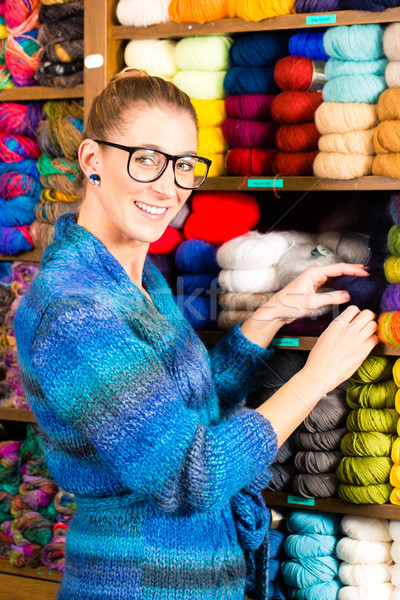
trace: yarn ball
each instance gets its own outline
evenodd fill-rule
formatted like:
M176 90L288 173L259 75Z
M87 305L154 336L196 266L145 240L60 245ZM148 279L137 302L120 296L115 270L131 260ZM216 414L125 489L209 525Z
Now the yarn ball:
M181 242L182 240L182 236L180 232L176 229L171 227L167 227L161 237L156 241L151 243L148 250L149 254L167 254L174 251Z
M372 174L376 176L384 176L394 178L400 178L400 153L389 153L385 154L380 154L374 157L372 167Z
M284 542L284 550L287 558L301 558L325 556L334 554L337 539L334 535L318 534L306 534L292 534L287 537Z
M320 474L299 474L294 476L292 484L294 493L300 496L309 498L320 497L324 498L337 496L338 484L338 479L335 473L322 473Z
M336 580L319 583L309 587L300 589L292 587L289 588L290 597L294 600L336 600L341 586L340 582ZM338 0L325 0L325 4L328 1L331 3ZM307 0L307 3L309 3L316 0ZM319 6L321 0L317 0ZM299 1L301 0L296 0L296 6Z
M184 71L179 71L173 78L173 83L190 97L195 98L212 100L221 99L225 97L224 86L225 71L204 71L186 70Z
M229 16L228 13L226 0L213 0L213 2L199 2L195 0L170 0L169 9L169 15L172 21L179 23L188 21L192 22L203 23L210 21L222 19Z
M391 379L386 380L369 384L357 384L355 383L351 384L347 390L346 400L349 407L353 409L360 408L394 408L397 389L395 382Z
M228 145L224 138L223 132L221 127L199 127L198 132L198 144L197 151L200 156L205 156L207 157L212 154L218 154L223 153L228 149Z
M14 35L15 35L29 31L38 26L38 16L40 3L39 0L25 0L23 3L18 0L7 0L4 4L4 18L7 29Z
M388 88L396 88L400 87L400 61L392 61L387 64L385 71L385 80Z
M394 120L400 119L400 89L396 88L390 88L385 90L384 90L379 98L377 105L377 116L380 121L393 119Z
M326 581L330 581L336 578L338 572L339 562L334 556L322 556L318 557L299 558L288 561L284 561L281 566L281 570L283 578L286 584L292 586L299 588L305 588Z
M271 110L272 117L276 122L284 124L308 123L314 120L315 113L317 109L323 102L322 95L314 92L286 91L276 96L272 103Z
M371 155L375 154L374 141L375 128L369 130L355 131L351 131L344 133L334 133L323 135L319 138L318 147L321 152L348 153L353 153Z
M265 267L267 268L232 270L222 270L219 274L219 285L224 291L233 292L242 292L259 293L273 291L279 289L277 278L276 269L273 267Z
M387 483L389 479L390 474L393 463L390 457L344 457L341 461L336 472L338 478L341 482L357 485L364 486Z
M362 541L363 540L386 542L391 542L392 540L391 534L389 528L389 520L379 518L350 515L343 515L341 522L341 531L347 536L353 539Z
M387 344L395 346L400 348L400 311L389 311L381 314L378 318L378 335L381 342Z
M175 253L175 263L180 272L185 273L215 273L219 271L219 266L216 259L217 251L217 247L202 240L198 239L185 240L180 244Z
M328 28L324 36L323 42L326 53L332 58L336 58L341 60L366 61L372 61L383 57L383 29L381 25L377 24L368 24L358 25L353 25Z
M42 109L39 103L25 103L3 102L0 105L0 132L11 133L30 137L35 139L36 130L42 117Z
M294 34L290 37L289 44L289 53L294 56L302 56L326 62L329 58L324 49L323 40L324 31L302 31Z
M345 398L345 392L341 388L337 388L324 396L310 413L299 427L299 429L312 433L316 433L320 431L328 431L339 427L343 425L346 419L348 413L348 409Z
M249 148L234 148L227 153L225 160L228 172L234 175L239 175L243 176L250 175L267 175L272 174L272 167L273 161L276 151L275 149Z
M344 262L360 264L366 264L369 257L369 235L358 232L346 232L340 233L338 232L328 231L318 235L316 240L317 245L321 245L335 253L340 261Z
M160 76L171 80L178 71L175 55L175 50L176 42L172 40L154 39L150 39L136 40L134 39L129 41L124 50L124 59L125 63L128 67L145 70L152 75Z
M346 431L345 427L335 429L323 432L309 433L303 432L299 429L294 432L294 441L297 447L298 448L304 450L321 451L325 450L330 451L334 451L339 450L341 440Z
M381 312L400 311L400 283L395 283L387 286L383 293L381 301L380 308Z
M225 98L225 104L226 112L229 117L259 121L271 121L273 118L271 113L272 103L277 96L270 94L245 94L243 95L229 96Z
M341 9L341 4L342 0L295 0L295 7L296 13L302 13L325 12L336 11Z
M272 168L273 173L277 175L294 176L307 176L313 174L313 163L319 151L300 152L277 152L274 157Z
M391 568L387 565L383 563L372 565L353 564L341 563L339 570L339 578L344 585L353 586L364 586L368 587L391 581Z
M387 87L384 75L344 75L329 80L324 87L322 94L325 102L341 102L368 103L375 104L378 100L380 95Z
M321 134L338 133L343 133L352 131L368 129L376 125L378 119L378 115L376 106L365 103L358 103L352 102L348 103L332 102L323 102L315 112L315 122L319 131ZM388 90L386 90L382 95L386 94ZM382 97L381 95L379 103Z
M225 71L230 68L229 59L229 50L233 41L231 37L223 35L207 35L205 36L190 36L182 38L176 45L175 52L176 64L180 70L211 71Z
M345 586L338 590L338 600L364 600L367 598L371 600L396 600L392 594L395 587L390 583L384 583L373 586Z
M41 46L37 39L37 30L33 30L26 34L16 37L8 36L5 45L4 55L6 64L11 74L14 85L19 87L28 86L36 85L35 72L40 63Z
M150 25L166 22L170 20L168 10L170 0L152 0L152 2L144 2L141 0L119 0L119 1L116 7L116 15L120 25L140 27L146 27Z
M400 542L400 521L394 520L389 520L389 529L390 535L393 541L397 543Z
M335 535L339 534L341 530L340 527L341 520L339 515L320 512L318 511L308 511L292 510L287 516L286 525L288 530L293 533L304 534L312 534Z
M272 122L245 120L236 119L228 117L222 124L222 131L225 139L229 145L233 147L264 148L272 148L275 144L275 136L278 126L276 123Z
M303 152L311 150L315 150L318 146L318 142L320 135L314 123L306 123L302 124L284 125L279 127L276 133L276 146L278 150L289 152Z
M227 96L243 94L275 94L279 92L279 88L274 79L274 67L270 67L234 66L227 71L223 83L224 90Z
M264 67L270 65L274 65L276 61L288 53L288 35L284 32L269 31L242 35L235 39L230 49L229 56L230 62L232 66L254 66Z
M286 56L277 61L274 72L274 78L279 87L285 91L291 90L294 91L308 91L312 82L314 71L313 60L309 58L300 56Z
M351 303L356 305L362 310L364 309L379 310L380 300L387 285L385 278L382 272L372 273L369 277L343 276L336 278L332 285L333 289L338 290L346 290L350 295Z
M395 256L389 256L384 263L384 271L386 279L389 283L396 283L400 282L400 261L399 257Z
M338 541L336 548L336 556L347 563L354 564L372 565L380 563L390 562L391 556L390 551L391 547L391 543L387 541L359 540L348 537L344 537Z
M380 11L387 8L394 7L398 7L398 0L341 0L342 9L356 10Z
M328 60L325 66L325 74L329 80L341 76L360 75L364 76L371 75L384 75L386 66L388 62L386 58L376 60L364 61L366 60L359 61L332 59L334 58Z
M226 116L225 103L223 99L211 100L198 99L192 98L191 101L196 111L199 127L216 127L221 126Z
M342 458L342 454L338 452L310 451L301 451L296 453L294 460L295 466L299 473L317 474L318 475L322 473L334 473Z
M225 243L218 249L216 257L219 267L223 269L260 269L276 265L280 259L289 247L289 242L287 238L276 232L271 232L264 234L253 231L235 238Z
M395 435L386 434L379 432L349 432L344 435L340 447L344 455L349 456L390 456L392 446L396 437Z
M358 383L370 383L385 380L391 378L393 363L393 357L369 355L363 362L353 375L352 374L351 380Z
M315 265L327 265L337 262L336 256L328 250L324 249L319 250L315 248L315 241L312 239L305 243L293 244L285 253L279 261L277 266L280 288L282 288L310 266Z
M390 61L396 61L400 60L400 43L399 39L400 33L400 23L389 23L385 28L383 35L383 45L384 53ZM398 2L395 3L398 4Z
M385 120L378 124L374 131L374 146L376 154L385 153L400 153L400 121L396 120Z
M294 12L294 0L270 0L267 2L256 3L245 0L228 0L228 13L229 17L239 17L249 21L259 21L264 19L281 15L287 15Z
M314 174L318 177L333 179L339 179L346 180L353 179L371 174L374 158L369 155L362 154L323 152L319 152L314 161L313 166Z

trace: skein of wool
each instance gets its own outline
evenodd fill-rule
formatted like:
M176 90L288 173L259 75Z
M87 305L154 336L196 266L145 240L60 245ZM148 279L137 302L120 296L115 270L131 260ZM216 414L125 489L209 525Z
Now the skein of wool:
M277 149L286 152L304 152L316 149L320 135L316 127L315 123L310 123L289 125L281 125L276 132L276 136L275 140Z
M357 10L380 11L392 7L398 7L398 0L341 0L342 8L350 10Z
M317 245L321 245L330 250L337 256L340 261L358 264L366 264L369 257L369 248L368 235L358 232L338 232L328 231L318 235L316 241Z
M302 152L277 152L274 157L272 167L272 171L274 175L297 176L305 176L312 175L313 171L313 163L319 151L315 150L314 151Z
M40 250L44 250L53 242L54 236L54 225L49 223L40 222L36 220L34 220L30 227L30 233L33 243L34 247Z
M159 76L171 80L178 71L175 55L176 42L172 40L154 39L147 39L145 40L130 40L126 46L124 52L124 60L127 67L144 70L153 75Z
M389 528L389 520L378 518L348 515L343 515L341 522L341 529L344 534L349 537L356 540L362 541L364 540L369 541L392 542L392 537Z
M37 34L37 30L33 30L26 34L16 37L8 36L5 45L5 61L13 80L14 85L19 87L35 85L37 83L35 77L35 72L40 63L41 46L36 38Z
M28 32L37 27L40 1L38 0L26 0L22 3L17 0L8 0L5 3L4 18L7 29L12 35L19 35Z
M309 474L299 474L294 476L292 484L293 492L297 495L307 498L313 498L318 497L325 498L337 496L338 486L338 479L335 472L331 473Z
M394 361L392 357L386 356L381 356L369 355L363 362L357 370L351 377L351 381L358 383L370 383L387 380L387 379L391 378Z
M337 476L341 482L362 486L388 483L393 463L390 457L343 457L337 469Z
M378 318L378 335L381 342L395 346L400 347L400 311L390 311L381 314Z
M392 88L396 88L400 87L400 61L390 61L387 65L385 71L385 79L387 87Z
M397 391L397 387L392 378L384 381L367 384L359 384L353 383L348 387L346 399L348 406L353 409L362 408L394 408L395 404L395 398Z
M338 573L339 561L333 556L326 556L309 558L293 559L289 561L284 561L281 566L282 575L284 580L287 585L299 588L306 588L325 581L330 581L334 580Z
M171 20L178 23L182 22L191 21L199 23L204 23L210 21L222 19L228 17L227 4L226 0L215 0L212 2L208 2L204 0L172 0L169 5L168 12Z
M288 513L286 525L288 530L293 533L306 534L314 534L335 535L340 534L340 526L341 520L339 515L331 514L318 511L306 511L297 510Z
M178 71L173 78L173 83L190 97L197 99L202 99L215 100L224 98L224 80L226 72L224 71L202 71L186 70L184 71Z
M400 153L389 153L387 154L381 154L374 157L372 168L372 174L378 176L384 176L394 178L400 178Z
M370 155L351 153L323 152L319 152L315 158L313 165L314 174L318 177L324 178L345 180L352 179L372 174L377 174L377 168L373 168L374 161L374 157Z
M384 75L387 62L386 58L368 61L364 60L357 61L351 60L343 60L331 58L328 61L325 66L325 73L328 79L331 79L342 76L357 76L355 75L366 76L373 75L380 76Z
M323 103L322 95L313 92L287 91L281 93L276 96L272 103L271 110L272 117L277 123L286 124L307 123L313 121L317 108Z
M364 61L371 61L383 58L383 29L381 25L377 24L356 25L342 26L327 29L323 41L325 50L330 57L342 60L346 60L359 61L361 56Z
M295 7L296 13L302 13L325 12L336 11L341 9L341 0L323 0L321 3L321 0L295 0Z
M256 66L263 67L268 65L272 65L279 59L288 54L288 37L286 32L277 32L272 31L268 32L262 32L244 35L234 40L229 52L229 59L232 66Z
M26 103L2 102L0 105L0 132L11 133L15 135L20 135L35 138L36 131L42 116L42 109L39 103L32 102Z
M212 35L208 36L192 36L183 38L176 43L175 50L175 58L178 69L183 70L208 71L226 71L230 68L229 57L229 51L232 45L233 39L225 35Z
M363 309L368 309L379 311L380 300L387 285L387 283L381 269L376 272L372 272L368 278L352 276L343 276L336 278L332 285L333 289L347 291L350 295L352 303Z
M170 20L168 10L170 0L154 0L150 3L144 3L140 0L119 0L119 1L116 7L116 15L119 22L123 25L139 27L146 27L150 25L166 22Z
M354 131L343 133L333 133L320 136L318 143L318 147L321 152L342 153L352 153L370 155L375 154L374 141L375 129L368 130Z
M284 542L284 549L286 557L291 558L304 558L326 556L330 555L334 553L337 541L336 537L332 535L309 533L305 534L293 534L288 536Z
M297 430L294 432L294 441L297 447L305 450L326 451L332 451L339 450L341 441L346 432L345 426L334 430L330 430L325 432L307 433Z
M380 306L381 312L400 311L400 284L396 283L387 286L383 293Z
M217 251L217 247L202 240L193 239L182 242L177 249L174 256L176 265L180 272L185 273L217 273L219 270L219 266L216 259Z
M249 148L233 148L227 152L225 159L226 167L230 174L243 176L250 175L267 175L272 174L272 167L273 161L276 151L275 149Z
M278 127L277 123L271 122L244 120L236 119L228 117L222 124L222 131L225 139L229 145L234 147L255 148L273 148L275 143L275 137Z
M387 541L359 540L348 537L346 537L339 540L336 547L336 554L339 559L351 564L355 564L372 565L382 563L390 563L391 559L391 543Z
M253 67L249 66L234 66L227 71L223 82L223 88L227 96L231 96L243 94L275 94L279 92L279 88L274 79L274 66L260 67Z
M274 72L274 78L279 87L284 91L310 91L311 85L313 81L315 69L315 61L309 58L300 56L286 56L277 61ZM323 64L319 65L321 83L325 79L323 73Z
M390 456L392 447L397 436L393 434L383 434L385 433L370 431L372 432L349 432L345 434L341 442L341 450L345 456Z
M378 108L374 105L363 103L356 103L352 102L346 103L341 103L323 102L315 112L315 122L319 131L321 134L342 133L360 130L366 130L375 126L378 120L378 116L379 104L382 98L389 90L385 90L378 100ZM386 118L397 118L395 116ZM379 119L383 118L379 114ZM388 98L388 104L391 99Z
M270 94L245 94L243 95L229 96L225 98L225 104L226 112L229 117L259 121L269 121L273 120L271 112L273 100L278 96Z
M252 230L251 232L235 238L225 243L218 249L216 257L219 266L223 269L258 269L270 267L276 265L280 259L289 247L290 243L289 239L285 236L277 232L271 232L264 234Z
M316 248L315 244L315 240L311 239L308 243L296 244L289 248L278 262L277 269L279 288L280 290L309 266L314 265L327 265L337 262L337 258L333 253L326 249L322 248Z
M323 89L322 93L324 102L361 103L367 103L374 104L378 101L379 97L386 88L386 83L383 75L343 75L328 80Z
M254 3L247 0L227 0L229 17L239 17L251 21L258 21L280 15L287 15L295 12L294 0L269 0L267 1Z
M334 473L342 458L341 452L334 451L330 452L314 451L301 451L296 453L294 460L295 467L301 473L313 474L318 475L322 473Z
M377 116L380 121L387 120L400 120L400 107L399 103L400 99L400 89L396 88L389 88L384 90L379 98L377 105Z
M346 394L342 388L337 388L324 396L304 420L299 427L300 430L312 433L316 433L320 431L328 431L344 425L349 411L346 402Z
M227 150L228 146L223 134L223 129L224 125L222 125L222 129L219 127L206 127L204 128L200 127L198 131L198 144L197 151L199 155L208 157L213 154L219 154L223 153Z
M213 100L196 99L192 97L191 102L196 111L199 128L217 127L222 125L223 122L226 117L225 102L223 99Z
M21 252L25 252L33 249L34 245L27 226L19 226L15 227L0 227L0 252L8 256L12 256Z
M339 577L343 584L349 586L364 586L368 587L391 581L391 568L387 565L383 563L379 563L374 565L366 565L358 564L342 563L339 567Z
M219 274L219 284L224 291L233 292L238 292L263 293L280 289L278 285L276 270L274 267L267 267L265 268L234 270L222 270Z
M394 434L397 430L397 423L399 419L399 415L395 409L387 409L383 410L379 409L361 408L362 409L352 410L348 415L346 424L349 431L362 431L366 432L377 431L388 434Z
M301 31L290 36L289 43L289 53L293 56L302 56L325 62L328 61L329 57L324 49L323 40L324 31L314 30L316 31Z
M396 61L400 59L400 45L399 40L400 28L398 23L389 23L385 28L383 35L383 48L385 56L391 61Z
M392 255L385 260L384 267L384 271L387 282L394 284L400 282L400 258L396 256Z

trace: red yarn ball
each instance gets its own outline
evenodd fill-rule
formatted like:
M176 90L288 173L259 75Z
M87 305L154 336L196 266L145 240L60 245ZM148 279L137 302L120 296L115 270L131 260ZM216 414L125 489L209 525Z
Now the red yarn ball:
M275 135L278 127L277 123L251 120L243 120L232 118L227 118L222 124L222 131L225 139L231 147L264 148L273 148L275 145Z
M323 101L322 94L318 92L285 91L275 97L271 108L272 118L277 122L283 124L293 124L310 122L314 120L315 112Z
M278 150L289 152L298 152L314 150L318 149L318 142L320 135L315 124L316 123L303 123L305 124L283 125L278 128L276 135L276 146Z
M149 245L148 254L168 254L174 251L182 241L183 237L179 230L172 227L167 227L162 236L157 240Z
M234 148L227 153L226 158L226 168L230 174L243 176L250 175L272 175L272 164L276 151L275 149L243 148Z
M260 210L257 200L251 195L246 193L222 191L223 192L198 192L193 195L192 204L193 213L189 217L185 223L184 232L187 239L201 239L213 244L220 245L233 238L248 232L258 224L260 217Z
M313 175L313 163L318 152L318 150L314 151L304 152L277 152L273 161L273 172L275 175L296 176L302 176Z
M282 90L305 91L309 90L313 77L313 60L310 58L298 56L287 56L278 60L275 66L274 75L275 81Z

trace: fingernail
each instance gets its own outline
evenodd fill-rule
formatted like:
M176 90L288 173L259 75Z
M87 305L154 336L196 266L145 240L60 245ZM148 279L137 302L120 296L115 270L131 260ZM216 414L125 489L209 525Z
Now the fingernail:
M345 301L349 301L351 298L350 294L349 293L345 291L344 293L343 291L343 298Z
M367 271L365 272L369 272L371 271L371 267L367 265L363 265L363 270Z

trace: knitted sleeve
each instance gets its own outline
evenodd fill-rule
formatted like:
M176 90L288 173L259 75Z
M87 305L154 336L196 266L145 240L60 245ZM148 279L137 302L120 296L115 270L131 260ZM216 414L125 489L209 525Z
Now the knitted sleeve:
M221 414L227 414L249 393L253 390L258 376L268 368L268 364L274 353L273 349L265 349L253 343L241 332L240 325L236 325L210 352L211 366L214 382L220 403Z
M277 438L270 422L257 412L247 409L215 426L202 426L197 411L189 408L152 346L132 331L114 312L90 299L69 298L58 306L51 306L51 318L43 318L37 332L33 348L33 362L37 383L42 389L46 410L55 413L86 437L101 459L138 501L146 499L166 511L188 510L207 511L221 506L241 489L264 473L277 452Z

